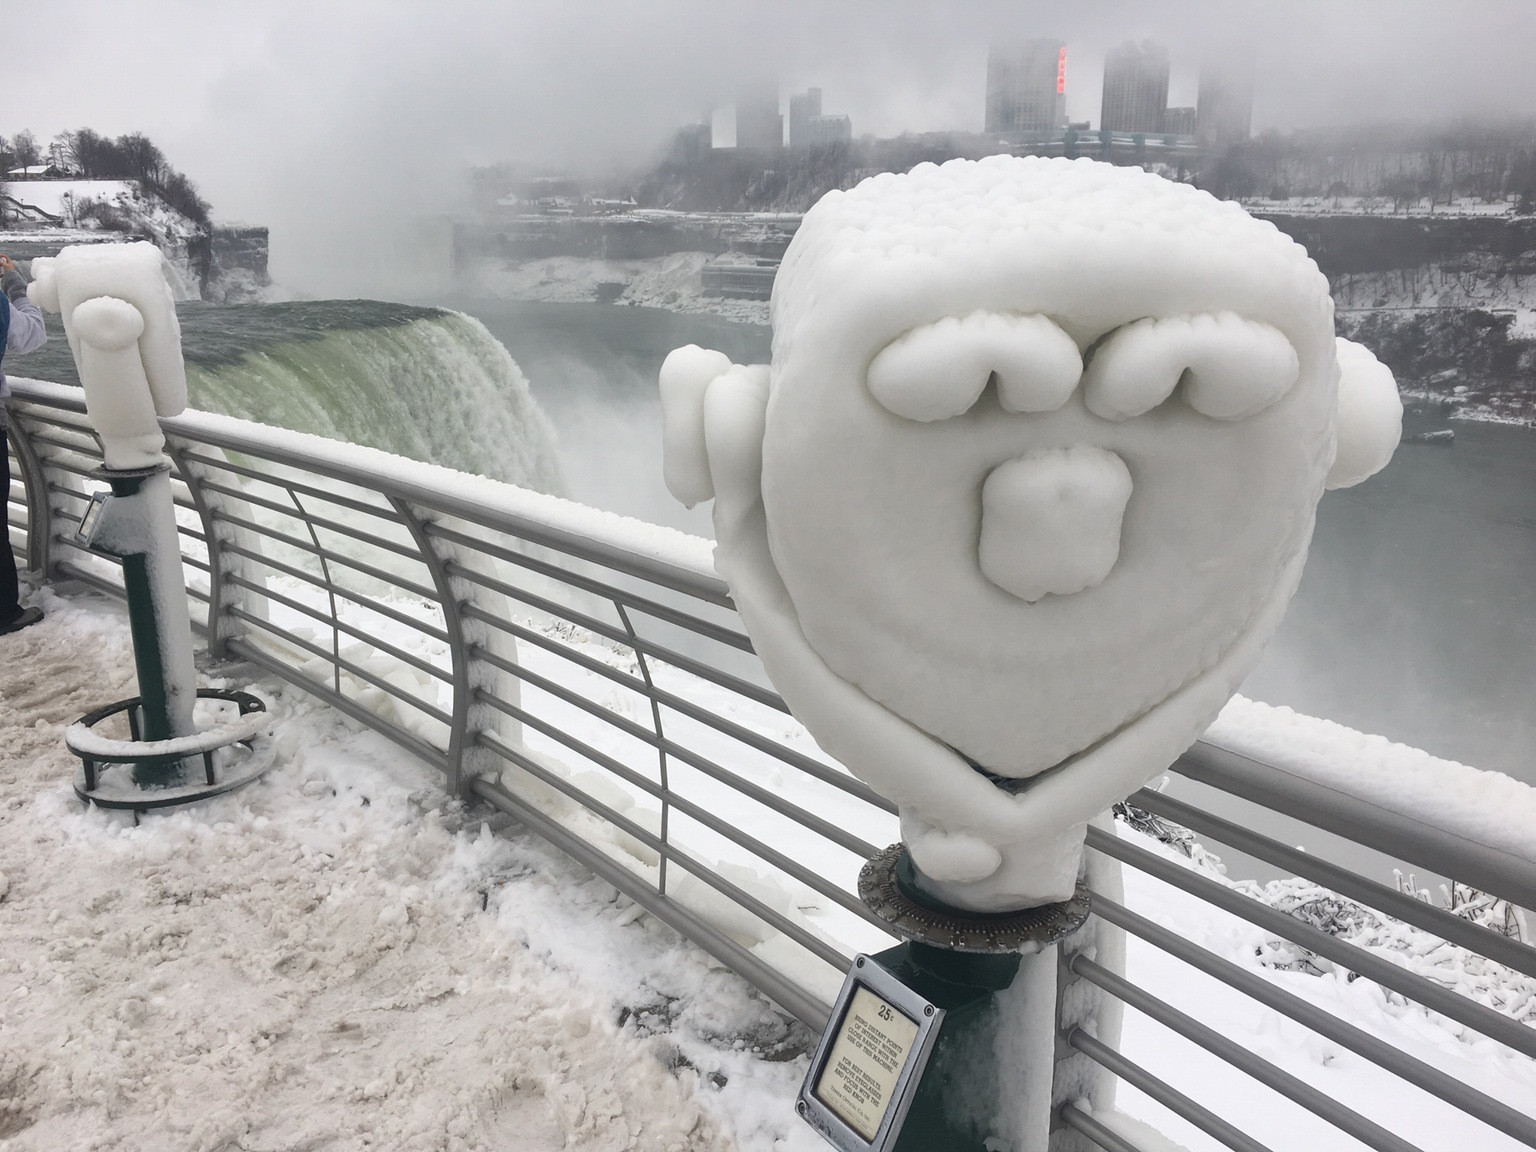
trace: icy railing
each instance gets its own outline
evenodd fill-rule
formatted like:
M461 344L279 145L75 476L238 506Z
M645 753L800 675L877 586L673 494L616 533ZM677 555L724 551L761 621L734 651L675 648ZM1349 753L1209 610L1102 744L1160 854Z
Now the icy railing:
M172 459L188 592L212 657L241 660L314 694L443 771L450 792L509 812L747 979L811 1028L821 1028L850 956L891 942L853 893L862 861L899 835L891 807L818 750L767 684L702 540L382 452L191 411L163 422ZM1172 766L1170 788L1142 791L1088 836L1096 915L1126 935L1098 930L1098 949L1064 948L1057 1075L1058 1122L1094 1147L1148 1150L1146 1137L1075 1093L1084 1060L1117 1074L1123 1106L1192 1148L1339 1148L1341 1133L1370 1149L1536 1147L1536 958L1521 909L1536 907L1536 789L1452 764L1238 702L1204 740ZM120 595L116 566L72 541L100 460L78 389L13 379L9 528L12 547L33 571ZM1447 878L1445 907L1390 876L1393 864ZM1207 845L1241 855L1266 883L1230 880ZM1133 1008L1118 1033L1098 1002Z

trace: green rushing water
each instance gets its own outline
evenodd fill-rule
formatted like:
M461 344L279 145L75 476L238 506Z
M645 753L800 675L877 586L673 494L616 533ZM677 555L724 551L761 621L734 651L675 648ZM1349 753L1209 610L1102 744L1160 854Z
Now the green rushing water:
M479 321L457 312L380 301L346 300L237 305L178 304L191 406L365 445L550 492L564 491L550 424L531 396L527 380L506 349ZM70 383L79 383L66 341L56 336L42 350L5 366L15 373Z

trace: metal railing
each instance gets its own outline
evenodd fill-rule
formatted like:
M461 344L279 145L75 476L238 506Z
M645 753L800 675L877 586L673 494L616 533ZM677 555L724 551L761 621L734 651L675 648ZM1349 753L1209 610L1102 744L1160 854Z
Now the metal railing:
M886 947L891 939L854 895L858 867L898 833L893 807L814 747L766 681L703 543L463 474L240 421L192 413L165 421L190 597L212 656L241 660L311 693L442 771L448 791L509 813L740 974L808 1026L820 1030L852 953ZM1465 1147L1536 1146L1536 1086L1527 1101L1343 1016L1303 982L1329 971L1368 982L1395 1011L1453 1022L1471 1051L1536 1069L1536 1031L1507 1004L1489 1003L1392 951L1330 934L1305 909L1281 910L1256 884L1240 884L1122 826L1089 829L1089 854L1120 863L1129 895L1102 883L1094 894L1098 932L1126 932L1134 961L1122 970L1091 949L1064 949L1062 979L1133 1010L1140 1035L1181 1039L1226 1071L1144 1066L1136 1054L1064 1019L1057 1073L1087 1061L1146 1095L1180 1139L1238 1150L1316 1146L1414 1149L1419 1116L1450 1124ZM1268 815L1298 822L1412 867L1440 873L1522 908L1536 906L1536 864L1202 742L1173 766L1174 789L1139 792L1128 801L1147 820L1244 854L1328 899L1520 978L1536 979L1536 948L1262 830ZM111 561L80 551L71 538L100 458L77 389L14 380L8 528L23 565L115 595L120 587ZM1328 1075L1245 1045L1203 1014L1203 1000L1231 996L1394 1078L1393 1108L1330 1086ZM1288 951L1290 966L1243 963L1138 906L1137 894L1157 891ZM1056 1125L1084 1147L1137 1148L1081 1098L1061 1088ZM1185 782L1215 798L1199 806L1178 795ZM1236 820L1223 794L1266 818Z

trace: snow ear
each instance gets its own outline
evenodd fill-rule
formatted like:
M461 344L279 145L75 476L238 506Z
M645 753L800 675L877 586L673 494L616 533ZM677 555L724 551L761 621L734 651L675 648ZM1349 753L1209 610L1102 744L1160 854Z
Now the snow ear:
M1362 345L1340 338L1336 341L1340 374L1338 393L1337 448L1335 460L1324 485L1330 490L1352 486L1372 476L1387 464L1401 438L1403 408L1392 371Z
M53 257L36 257L31 263L30 269L33 279L27 290L28 299L43 311L56 314L60 309Z
M689 345L674 350L667 356L660 370L659 383L663 414L663 470L665 483L674 497L689 507L714 497L714 490L706 447L704 417L705 393L711 381L734 367L728 356L720 352Z

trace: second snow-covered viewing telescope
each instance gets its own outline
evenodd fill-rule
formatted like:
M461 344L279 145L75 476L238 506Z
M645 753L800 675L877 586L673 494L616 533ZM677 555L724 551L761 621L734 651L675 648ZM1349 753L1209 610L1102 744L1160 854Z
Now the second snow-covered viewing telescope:
M111 489L94 496L75 536L78 545L121 561L141 696L94 711L66 731L66 744L83 759L84 776L75 789L82 797L105 806L140 809L190 801L244 784L261 773L256 766L216 783L212 752L227 744L249 740L261 722L262 702L249 694L196 689L191 629L165 441L158 419L180 414L186 407L187 388L178 321L160 250L151 243L68 246L56 257L33 260L30 296L44 310L60 314L85 396L86 414L102 449L103 465L97 474ZM199 733L193 710L200 695L238 704L242 720ZM128 713L132 740L114 740L94 732L91 726L117 713ZM129 786L104 785L97 774L103 764L131 765ZM201 756L206 780L188 781L186 763Z
M1391 373L1363 348L1335 337L1328 282L1301 246L1236 205L1143 171L1086 160L997 157L877 176L820 199L791 241L772 291L773 364L745 367L692 345L671 353L661 371L667 485L687 505L713 498L717 563L773 684L823 749L899 807L904 848L893 880L916 905L982 922L1074 897L1087 822L1164 770L1199 737L1258 661L1298 585L1324 488L1354 485L1386 464L1400 436L1401 407ZM884 1147L874 1128L854 1141L856 1105L842 1101L848 1147Z

